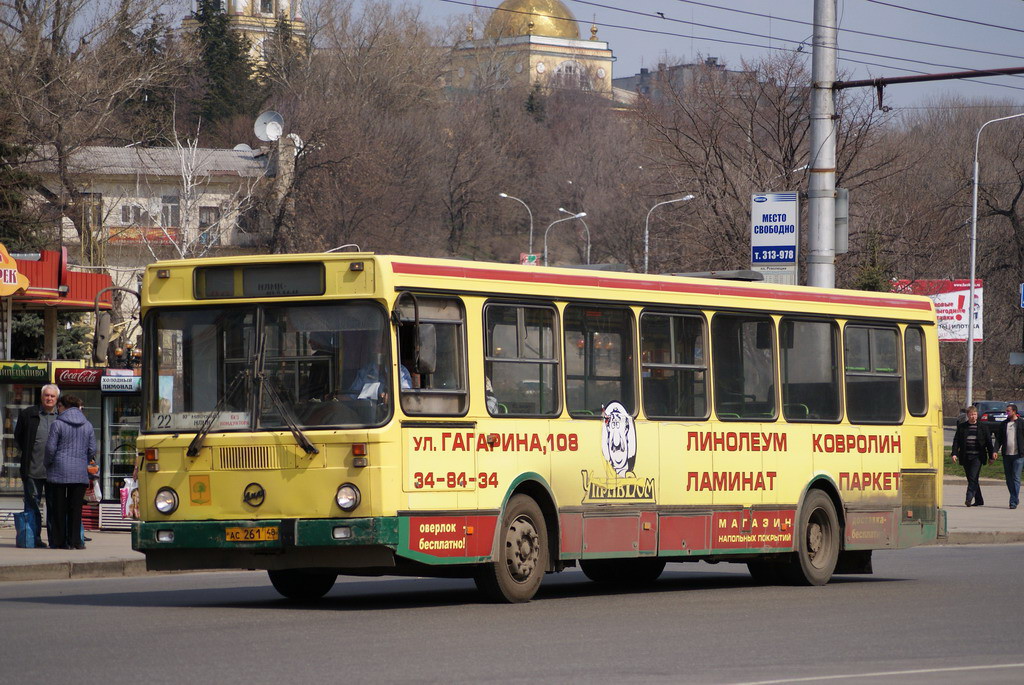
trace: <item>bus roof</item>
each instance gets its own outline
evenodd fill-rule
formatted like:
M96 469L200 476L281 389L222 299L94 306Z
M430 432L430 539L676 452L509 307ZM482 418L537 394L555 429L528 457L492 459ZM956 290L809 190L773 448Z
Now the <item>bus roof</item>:
M685 304L696 307L721 307L781 311L819 312L835 315L844 310L859 315L920 321L935 323L934 304L927 296L834 289L665 275L582 270L577 268L543 267L465 260L377 254L366 252L340 252L276 255L256 255L159 261L148 265L145 280L147 286L155 285L156 272L163 270L165 279L173 271L183 286L166 292L167 297L155 296L151 287L144 288L143 306L195 303L191 290L192 272L198 267L253 265L263 267L293 263L320 262L348 272L351 262L371 263L376 278L371 279L374 297L386 297L398 290L410 289L490 295L547 297L557 299L623 300L640 304ZM226 301L203 299L203 304ZM356 293L338 292L342 296Z

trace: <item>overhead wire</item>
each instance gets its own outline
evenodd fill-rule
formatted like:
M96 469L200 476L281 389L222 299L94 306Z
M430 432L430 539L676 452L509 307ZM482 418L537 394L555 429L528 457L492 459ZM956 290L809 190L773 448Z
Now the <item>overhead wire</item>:
M1024 29L1015 28L1002 25L994 24L958 17L947 15L920 9L908 7L880 0L866 0L867 2L902 10L960 22L973 24L991 28L1002 29L1015 32L1024 33Z
M662 13L652 13L612 6L588 0L571 0L576 3L606 9L710 29L786 42L801 45L807 42L781 38L775 38L763 34L685 20L666 16ZM966 67L950 65L857 50L844 49L842 54L852 54L889 59L935 67L965 71L970 70ZM895 69L912 74L923 75L928 73L900 66L863 61L840 56L838 60L850 63L889 69ZM738 44L772 50L794 51L793 49L774 46L753 45L748 43L736 43L714 38L688 36L692 39ZM1007 84L991 83L996 87L1024 90L1024 87ZM636 27L620 27L612 25L605 25L645 32L652 30ZM1024 58L1013 55L999 55L1020 59ZM670 35L685 37L680 34L666 32ZM696 3L714 7L718 7L705 3ZM812 27L814 22L805 22ZM593 22L599 26L603 24Z
M591 24L599 27L632 31L649 34L683 38L769 50L788 52L802 52L797 49L703 36L694 36L674 32L595 21ZM662 16L658 14L626 9L583 0L572 0L581 4L657 19L662 19L678 23L773 40L771 36L710 25ZM843 54L855 54L948 69L967 71L966 67L931 62L862 51L844 49ZM532 15L529 11L511 9L464 0L438 0L445 3L475 8L489 9L514 14ZM860 60L839 56L838 60L843 62L896 70L912 74L922 75L928 73L906 67ZM1024 87L1006 84L992 83L987 85L1024 91ZM561 17L550 15L552 19L576 22L575 17ZM801 46L806 42L788 39L776 39Z
M586 0L572 0L576 3L620 12L704 28L771 40L781 40L788 43L801 44L805 42L792 39L778 38L755 32L746 31L664 16L660 14L628 9ZM968 71L967 67L946 64L882 54L859 50L843 49L844 53L887 59L942 68ZM559 19L572 20L567 18L557 17ZM716 40L707 38L703 40ZM773 46L767 47L774 50Z
M841 27L836 28L841 33L877 38L934 47L994 56L1024 59L1024 56L995 52L973 48L945 44L877 33ZM734 13L801 25L811 27L815 26L814 22L783 17L704 2L697 0L674 0L677 2L730 12Z

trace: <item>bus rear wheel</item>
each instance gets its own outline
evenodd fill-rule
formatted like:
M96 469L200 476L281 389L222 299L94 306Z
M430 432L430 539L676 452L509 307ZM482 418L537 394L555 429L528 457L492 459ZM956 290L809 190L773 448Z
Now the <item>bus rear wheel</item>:
M824 585L830 580L838 560L840 541L840 529L834 504L829 496L820 490L810 490L807 495L798 520L795 557L791 561L788 568L789 579L794 585Z
M652 583L658 579L664 570L666 564L665 560L657 558L632 558L628 559L593 559L580 561L580 567L586 577L595 582L629 585L640 585Z
M320 599L331 590L337 578L337 573L320 570L289 569L285 570L269 570L268 574L273 587L283 596L294 601L310 601Z
M527 602L536 594L548 566L549 555L547 530L543 514L534 500L526 495L518 494L509 499L499 531L499 548L495 560L480 567L474 577L477 588L489 599L496 602L514 603Z

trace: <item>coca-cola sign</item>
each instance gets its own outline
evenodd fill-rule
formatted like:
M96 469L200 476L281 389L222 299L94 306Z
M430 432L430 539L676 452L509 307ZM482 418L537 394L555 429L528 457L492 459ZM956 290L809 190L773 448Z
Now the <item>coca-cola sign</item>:
M95 387L99 385L103 373L103 369L99 368L82 368L78 369L60 369L55 372L55 383L61 387Z

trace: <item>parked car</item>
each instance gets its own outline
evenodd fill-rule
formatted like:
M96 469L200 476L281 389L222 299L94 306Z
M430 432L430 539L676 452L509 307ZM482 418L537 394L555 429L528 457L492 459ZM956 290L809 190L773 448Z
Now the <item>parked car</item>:
M979 422L986 426L994 436L998 424L1006 420L1007 416L1005 409L1007 404L1015 404L1020 409L1021 403L1017 401L979 401L974 404L977 406L979 414Z

